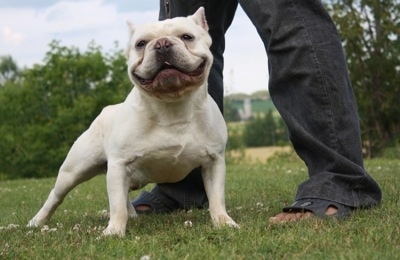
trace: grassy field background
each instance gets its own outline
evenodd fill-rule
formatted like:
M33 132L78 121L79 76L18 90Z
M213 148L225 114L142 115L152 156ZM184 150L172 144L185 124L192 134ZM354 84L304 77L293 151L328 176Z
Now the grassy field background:
M54 182L54 178L35 180L0 181L0 259L278 259L400 259L400 181L399 176L400 160L392 159L366 160L366 168L380 184L384 193L383 204L379 207L363 211L357 211L346 221L314 219L295 223L272 225L268 224L268 218L280 211L283 205L291 203L298 184L307 178L306 166L295 155L274 156L267 162L229 164L227 170L226 197L229 214L241 225L240 229L221 228L216 230L212 225L207 210L181 211L166 215L141 216L129 221L127 236L123 238L101 238L102 229L107 225L106 211L108 206L104 175L99 176L90 181L79 186L69 194L45 228L31 229L25 227L28 220L35 214L46 198ZM183 223L190 221L194 224L190 228ZM131 197L136 196L140 191L131 192Z

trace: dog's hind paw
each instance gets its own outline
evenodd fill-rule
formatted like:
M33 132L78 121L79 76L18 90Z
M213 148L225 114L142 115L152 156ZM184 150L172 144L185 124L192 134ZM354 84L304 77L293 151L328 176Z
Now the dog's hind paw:
M128 213L130 218L134 218L138 217L138 215L135 209L132 204L129 203L128 209Z

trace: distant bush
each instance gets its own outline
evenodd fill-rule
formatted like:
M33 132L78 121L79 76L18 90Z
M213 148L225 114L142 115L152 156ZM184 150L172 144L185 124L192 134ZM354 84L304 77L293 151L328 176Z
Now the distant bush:
M289 143L288 132L286 126L283 121L281 117L274 116L272 110L268 110L268 111L265 115L259 114L253 117L254 118L247 123L244 129L243 135L244 141L246 147L274 146L279 145L284 145Z
M87 129L92 121L99 113L104 106L122 102L132 87L126 72L126 60L122 51L118 50L108 55L101 54L100 47L91 44L84 53L77 49L62 46L57 42L51 42L49 51L45 57L43 65L36 65L32 68L18 70L17 78L5 77L0 86L0 179L33 178L55 176L70 147L74 141L83 131Z

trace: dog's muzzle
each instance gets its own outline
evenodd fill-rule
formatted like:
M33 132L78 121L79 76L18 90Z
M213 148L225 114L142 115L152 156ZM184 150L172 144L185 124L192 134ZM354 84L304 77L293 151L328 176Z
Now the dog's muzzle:
M136 80L140 83L140 85L144 86L152 84L154 81L162 77L163 78L173 77L180 78L195 77L200 76L204 72L206 65L207 60L203 58L203 60L200 64L195 70L187 72L176 66L167 61L164 61L164 63L160 65L158 69L153 78L146 79L140 76L133 72L132 73L132 74Z

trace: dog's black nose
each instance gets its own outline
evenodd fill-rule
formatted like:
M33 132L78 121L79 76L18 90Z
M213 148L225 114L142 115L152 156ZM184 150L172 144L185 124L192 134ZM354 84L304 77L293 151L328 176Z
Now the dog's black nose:
M158 40L153 48L159 52L168 52L170 49L172 45L172 43L166 38L162 38Z

